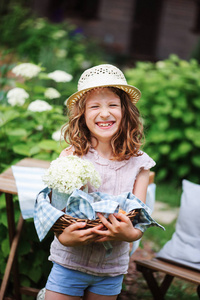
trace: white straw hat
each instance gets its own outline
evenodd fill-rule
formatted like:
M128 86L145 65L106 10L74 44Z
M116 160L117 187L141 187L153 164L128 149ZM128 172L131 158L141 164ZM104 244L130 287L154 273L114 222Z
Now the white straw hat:
M140 90L133 86L128 85L124 75L121 70L114 66L109 64L102 64L91 68L84 71L80 78L78 82L78 91L69 97L66 102L67 106L70 108L78 101L82 98L85 93L90 90L99 87L115 87L120 89L124 91L129 95L130 99L134 104L137 103L141 96Z

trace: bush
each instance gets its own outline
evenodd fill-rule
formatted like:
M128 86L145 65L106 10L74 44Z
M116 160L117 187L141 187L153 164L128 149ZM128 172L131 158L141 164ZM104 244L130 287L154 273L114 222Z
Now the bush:
M64 114L64 102L67 96L65 92L67 86L72 77L69 73L64 72L57 74L56 80L49 78L53 73L45 73L41 67L33 64L25 63L13 68L13 73L16 69L22 76L25 71L31 78L19 76L14 88L9 90L7 94L2 95L3 98L0 107L0 139L1 159L0 170L1 172L6 168L24 157L33 157L38 159L51 160L55 159L59 154L62 149L60 142L60 130L63 124L68 120ZM61 100L63 105L58 105ZM59 91L54 87L58 86ZM59 80L59 82L54 81Z
M184 178L199 183L200 152L200 70L198 62L193 59L188 62L180 59L175 55L171 55L169 59L155 63L145 62L137 62L135 69L130 69L125 72L128 82L140 89L142 93L142 98L137 104L144 118L144 123L146 131L146 140L144 150L158 163L155 168L157 180L180 180Z
M66 70L74 76L76 83L83 69L98 64L103 60L104 54L101 48L96 41L86 38L76 26L72 25L65 21L61 23L51 23L48 19L39 17L26 7L23 7L18 4L14 4L12 0L7 12L7 13L1 16L0 29L0 45L9 51L13 51L24 61L30 61L37 64L39 63L49 71L49 72L56 69Z

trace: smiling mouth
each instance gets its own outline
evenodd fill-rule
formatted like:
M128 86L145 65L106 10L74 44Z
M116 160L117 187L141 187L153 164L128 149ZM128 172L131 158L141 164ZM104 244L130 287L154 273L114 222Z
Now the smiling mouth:
M100 127L109 127L113 125L114 123L114 121L109 121L111 122L97 122L96 124Z

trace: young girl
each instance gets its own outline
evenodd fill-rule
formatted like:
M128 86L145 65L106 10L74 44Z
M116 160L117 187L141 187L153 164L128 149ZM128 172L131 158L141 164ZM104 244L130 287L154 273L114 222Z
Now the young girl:
M71 154L79 156L92 162L101 176L102 183L98 191L89 185L89 193L97 191L114 195L119 195L125 192L131 192L144 203L149 179L149 169L155 165L154 161L145 153L140 150L143 128L139 112L135 105L140 97L140 92L137 88L128 85L122 72L117 68L111 65L100 65L84 71L78 83L78 91L68 99L67 104L70 115L69 122L64 128L64 136L71 146L62 152L60 156L66 156ZM86 300L114 300L121 291L123 275L127 273L129 258L129 243L140 239L143 233L138 229L134 228L129 218L124 213L109 214L109 221L101 214L97 215L108 230L103 230L102 225L87 229L84 222L78 222L67 227L59 236L55 237L52 243L49 259L54 263L46 285L46 300L77 300L82 298ZM111 241L113 248L112 252L108 257L103 245L104 241Z

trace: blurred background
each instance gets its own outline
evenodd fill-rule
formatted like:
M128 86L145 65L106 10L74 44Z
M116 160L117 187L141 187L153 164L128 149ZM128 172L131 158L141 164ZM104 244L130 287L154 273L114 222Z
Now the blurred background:
M60 136L60 129L67 120L65 101L77 88L77 81L84 69L103 63L111 63L122 69L129 83L141 89L142 97L138 104L143 120L145 131L145 142L143 148L157 163L155 167L156 200L167 205L166 209L169 214L179 209L182 179L186 179L199 184L200 152L200 70L199 66L200 56L200 0L41 0L0 0L0 7L0 173L26 156L51 161L57 157L62 149L67 146ZM28 220L19 246L20 278L22 284L42 288L45 283L51 264L47 261L49 245L52 239L52 234L43 242L39 244L32 220ZM0 240L0 280L3 276L9 251L9 244L7 228L5 198L0 195ZM157 251L170 239L175 227L176 215L169 224L162 224L168 229L164 232L159 231L159 237L155 229L150 229L145 235L143 243L151 241L151 249ZM12 72L13 68L22 63L31 63L40 67L40 72L31 78ZM196 299L191 286L185 288L181 293L179 283L173 287L173 293L169 293L166 299ZM67 81L49 79L48 74L56 70L64 71L73 77ZM28 93L27 99L19 99L19 95L11 99L8 92L18 87ZM44 101L46 109L36 108L37 99ZM16 220L20 213L17 196L15 199ZM49 95L46 91L49 87L54 89L54 94ZM152 299L141 297L137 295L137 299ZM35 108L29 108L34 102Z

